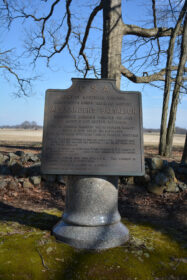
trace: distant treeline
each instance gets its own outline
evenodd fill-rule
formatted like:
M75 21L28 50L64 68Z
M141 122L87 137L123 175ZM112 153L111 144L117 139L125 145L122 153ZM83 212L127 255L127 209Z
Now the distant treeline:
M21 129L35 129L35 130L43 128L44 127L39 125L34 121L30 121L32 122L26 121L24 121L24 122L18 125L6 125L0 126L0 128L4 128ZM143 129L144 133L159 133L160 131L160 129L145 128ZM178 134L186 134L187 130L187 129L182 128L178 127L175 127L175 133Z
M0 128L4 128L19 129L33 129L35 130L40 129L43 127L39 125L34 121L28 122L30 121L24 121L24 122L18 125L6 125L0 126Z
M160 129L145 128L143 129L144 133L155 133L153 132L158 133L160 132ZM175 127L175 133L178 134L186 134L187 130L187 129L178 127Z

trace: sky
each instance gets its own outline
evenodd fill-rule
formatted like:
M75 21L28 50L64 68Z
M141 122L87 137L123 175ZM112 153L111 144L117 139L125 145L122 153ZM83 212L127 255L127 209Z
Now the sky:
M53 70L47 68L44 61L40 60L35 71L40 74L40 78L34 83L33 94L29 97L24 97L18 98L13 93L15 89L15 84L14 80L10 78L10 80L5 79L3 75L0 75L0 125L14 125L19 124L26 120L29 121L34 121L43 126L45 95L45 91L48 89L64 89L71 86L71 77L82 77L74 71L74 65L72 59L67 55L67 51L64 51L61 55L55 56L52 62L52 66ZM122 79L122 90L133 91L140 91L142 94L143 122L143 126L146 128L160 128L161 112L162 108L163 92L156 88L147 85L135 84L126 80ZM1 37L0 46L5 49L13 47L17 48L17 51L20 55L23 51L23 45L24 31L18 22L12 26L9 32L1 30ZM125 9L129 12L125 14L125 23L131 23L138 24L138 20L143 22L145 18L145 13L142 6L138 0L132 1L125 1ZM177 113L176 126L187 128L187 95L183 95L180 99ZM29 75L32 71L32 67L30 64L30 59L29 57L25 59L26 66L25 73ZM37 2L36 0L32 2ZM97 20L95 24L97 25Z

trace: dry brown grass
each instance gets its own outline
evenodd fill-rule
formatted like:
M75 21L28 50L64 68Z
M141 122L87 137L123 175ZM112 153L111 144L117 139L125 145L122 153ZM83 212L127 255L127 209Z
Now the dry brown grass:
M159 133L146 133L148 134L144 134L144 145L158 145L159 141ZM181 134L175 134L174 137L173 146L182 147L184 146L185 139L185 135Z
M0 142L17 142L15 143L24 142L41 142L42 140L42 136L43 130L41 129L37 130L25 129L0 129Z
M0 143L16 143L16 144L21 142L22 143L26 142L41 143L42 141L42 136L43 130L41 129L37 130L13 129L0 129ZM144 145L147 146L158 145L159 141L159 134L157 133L146 133L148 134L144 134ZM181 135L177 134L174 137L174 141L173 145L175 146L182 147L184 146L185 139L185 135Z

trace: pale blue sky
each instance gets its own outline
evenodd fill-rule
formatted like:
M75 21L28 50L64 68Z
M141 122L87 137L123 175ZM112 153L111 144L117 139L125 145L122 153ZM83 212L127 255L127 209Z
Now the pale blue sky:
M37 72L41 74L40 78L34 85L34 94L28 98L17 98L11 93L15 90L15 85L13 80L8 81L0 74L0 125L13 125L18 124L26 120L31 121L35 121L42 126L43 122L44 108L45 91L50 88L68 88L71 84L71 77L82 77L74 71L73 62L66 52L57 56L52 60L52 65L55 71L52 71L46 67L44 61L40 60L37 66ZM141 84L135 84L123 79L122 84L122 90L135 91L142 91L143 117L143 126L147 128L159 128L160 124L163 94L161 90L150 86L145 86ZM19 49L17 52L21 54L23 43L24 33L19 24L15 24L8 34L3 30L0 43L2 47L7 48L15 47ZM134 20L136 19L143 21L145 17L145 13L142 6L138 0L132 1L125 1L125 7L128 12L124 17L126 23L132 23L136 24L139 22ZM181 97L181 102L178 107L176 125L187 129L187 95ZM29 63L29 58L25 59L26 66L25 74L29 74L32 69ZM98 23L100 20L98 17Z

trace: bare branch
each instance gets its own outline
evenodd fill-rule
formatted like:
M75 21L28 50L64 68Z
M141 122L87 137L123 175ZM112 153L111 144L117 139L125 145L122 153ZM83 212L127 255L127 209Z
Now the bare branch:
M155 81L165 81L165 78L166 68L162 69L158 72L150 75L147 74L146 76L137 76L129 70L122 65L121 64L120 70L122 75L130 80L135 83L149 83ZM178 66L172 66L171 69L172 71L176 71L178 68ZM185 68L186 69L187 71L187 68Z
M99 5L95 7L90 15L89 19L88 20L84 35L81 48L79 54L80 55L82 55L85 48L86 42L88 37L92 22L93 22L93 20L99 11L102 9L103 5L102 0Z
M123 24L122 31L124 36L125 35L136 35L142 37L150 38L151 37L164 37L171 36L173 29L174 28L167 28L163 27L155 28L151 28L149 29L140 27L135 25ZM182 33L182 29L181 27L177 35L181 35Z
M2 52L0 52L0 55L4 55L8 53L11 53L13 49L10 49Z
M67 46L69 53L72 58L74 62L75 69L84 75L84 71L78 67L78 65L77 61L70 48L69 44L67 44Z
M58 50L55 44L54 47L54 51L51 55L47 57L48 59L48 63L50 59L50 58L54 56L57 53L63 52L61 51L67 46L71 32L72 28L71 23L71 16L70 7L72 0L67 0L66 3L66 7L67 19L67 23L68 29L65 40L61 47Z
M157 28L157 24L156 11L156 7L155 0L152 0L152 4L153 16L154 28ZM157 36L157 43L158 49L157 60L157 64L155 65L158 65L160 57L160 51L161 51L159 39Z
M0 69L4 69L6 70L12 75L16 78L18 85L18 90L16 94L16 95L20 97L21 95L28 96L27 87L28 85L31 89L31 82L36 79L36 77L30 78L22 78L10 67L6 65L0 65Z
M172 14L173 18L175 18L176 22L177 20L174 13L172 5L171 0L169 0L169 3Z
M93 66L91 67L89 64L89 62L85 53L84 52L84 51L86 44L89 33L91 26L92 23L94 19L98 12L102 9L103 5L102 0L99 5L94 8L89 17L86 27L83 39L81 44L81 48L79 52L79 56L80 54L83 58L86 66L85 73L84 77L86 77L88 71L92 68L93 68Z
M59 3L57 2L60 2L60 0L56 0L51 6L51 8L47 16L46 17L42 17L38 18L36 17L32 14L28 14L23 10L25 9L21 9L19 10L15 9L15 12L16 10L19 14L20 12L20 15L14 17L13 19L20 18L31 18L35 21L43 21L42 28L43 32L45 28L45 25L47 21L52 15L54 11L55 6Z

